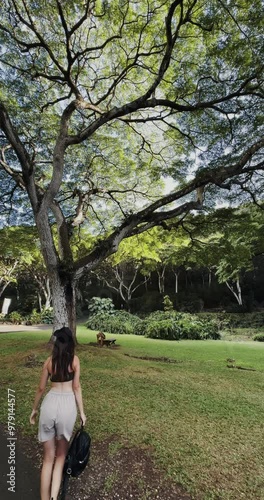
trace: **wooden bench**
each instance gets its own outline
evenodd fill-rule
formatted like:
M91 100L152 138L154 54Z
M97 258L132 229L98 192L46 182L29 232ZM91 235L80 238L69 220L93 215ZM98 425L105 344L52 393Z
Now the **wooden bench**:
M115 345L116 339L103 339L103 345L106 345L108 347Z

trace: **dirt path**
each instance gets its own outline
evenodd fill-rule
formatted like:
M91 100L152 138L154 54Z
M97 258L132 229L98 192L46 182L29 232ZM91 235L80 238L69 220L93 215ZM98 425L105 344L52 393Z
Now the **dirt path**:
M183 488L166 478L165 474L156 467L152 459L150 450L143 450L127 446L121 448L117 437L113 436L104 442L92 442L92 451L89 464L81 476L75 479L70 478L67 500L191 500L191 496L185 492ZM7 482L9 478L7 475L10 471L8 460L9 453L7 437L3 426L0 426L0 446L3 451L0 455L0 484L1 500L40 500L39 491L39 481L42 456L42 449L36 438L25 437L17 433L16 448L16 466L15 493L7 490L10 486Z
M32 325L34 326L26 325L20 325L0 324L0 334L3 333L27 332L36 331L51 331L52 329L52 325L40 324L42 325Z
M1 500L27 500L36 500L40 498L39 493L39 471L32 459L26 456L23 443L22 444L16 435L17 440L8 440L8 435L4 432L4 428L1 424L0 429L0 447L1 451L0 458L0 491ZM15 450L15 471L14 478L9 474L13 473L12 467L13 453ZM8 461L11 462L9 465Z

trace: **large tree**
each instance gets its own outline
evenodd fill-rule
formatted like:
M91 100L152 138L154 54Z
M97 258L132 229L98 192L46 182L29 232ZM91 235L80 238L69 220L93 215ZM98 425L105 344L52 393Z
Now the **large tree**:
M161 225L166 229L172 225L177 226L191 211L202 208L206 189L206 204L212 204L213 197L228 189L238 197L238 188L256 198L255 186L264 165L261 153L264 144L260 108L262 98L261 35L261 2L216 0L145 0L97 0L2 0L0 29L1 53L0 127L2 131L0 164L3 195L2 218L9 209L16 208L18 219L33 215L39 235L42 251L53 292L54 328L66 324L75 327L75 283L85 269L93 269L108 256L114 253L123 239L143 232L156 225ZM85 220L97 236L95 245L80 258L74 260L70 238ZM160 177L168 174L178 182L171 193L157 197L153 188ZM58 245L54 239L53 225L57 225Z

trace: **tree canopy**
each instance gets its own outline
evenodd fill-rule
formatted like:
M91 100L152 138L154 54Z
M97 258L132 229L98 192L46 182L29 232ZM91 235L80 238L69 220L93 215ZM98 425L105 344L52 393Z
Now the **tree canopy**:
M0 27L1 54L0 128L2 199L1 213L2 219L15 213L16 220L34 219L39 233L42 251L52 285L55 314L55 327L62 324L74 324L74 282L85 269L93 269L108 256L115 252L123 239L144 232L157 225L166 229L179 226L192 211L213 207L216 200L228 193L228 198L251 197L257 202L262 188L263 155L263 115L261 111L263 88L261 2L222 0L131 1L127 0L78 1L3 0ZM95 245L80 258L74 259L70 239L85 223L96 237ZM162 177L170 176L177 183L172 191L162 195ZM54 239L51 227L57 225L58 245Z

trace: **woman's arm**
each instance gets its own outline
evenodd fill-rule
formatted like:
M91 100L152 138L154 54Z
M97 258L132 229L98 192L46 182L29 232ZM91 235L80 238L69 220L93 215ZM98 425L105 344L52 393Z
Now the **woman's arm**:
M49 374L48 370L48 366L50 359L49 357L45 362L43 366L42 372L39 385L37 390L36 393L32 412L30 416L30 422L32 425L35 424L36 417L38 405L41 398L45 390Z
M80 363L79 359L76 355L74 358L73 369L74 369L73 388L73 389L78 407L79 409L80 415L83 425L85 425L86 419L83 408L82 392L80 382Z

